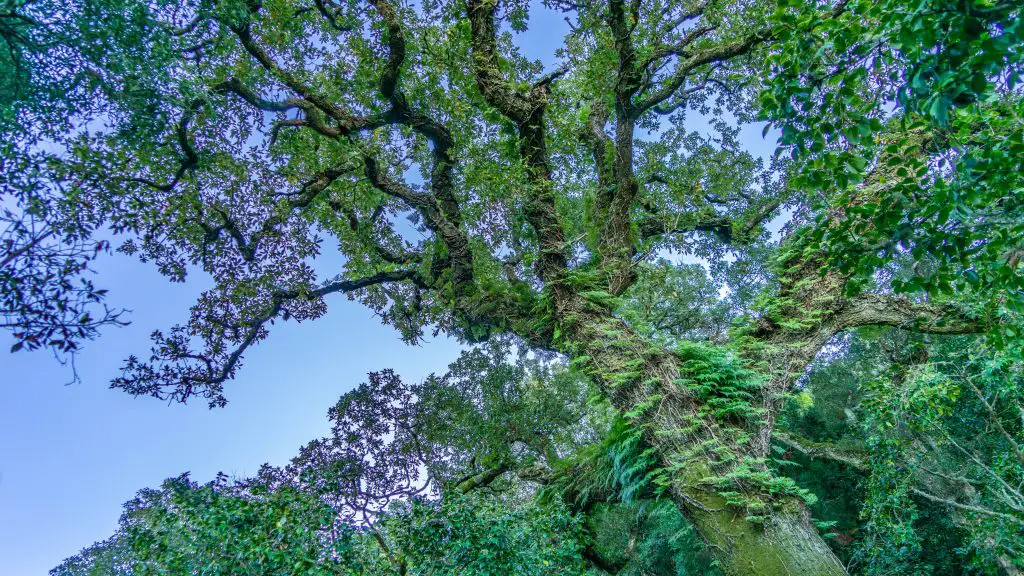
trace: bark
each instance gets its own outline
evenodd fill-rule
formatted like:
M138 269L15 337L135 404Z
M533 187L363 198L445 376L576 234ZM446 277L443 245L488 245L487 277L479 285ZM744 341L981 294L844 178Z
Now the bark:
M829 548L810 521L807 512L801 508L772 515L764 525L755 525L736 517L733 511L710 497L704 505L708 507L707 511L699 509L690 513L690 517L699 531L713 549L720 562L722 571L729 576L833 575L838 576L847 574L846 569Z
M821 575L843 575L847 572L816 530L802 502L794 498L778 499L763 523L749 520L743 511L729 504L710 481L710 477L727 472L730 464L720 464L720 452L714 455L707 447L716 442L739 459L751 454L751 447L730 444L730 425L700 415L697 399L675 382L680 373L680 358L638 336L619 320L592 309L592 304L577 300L561 304L560 316L576 320L567 324L573 344L572 354L579 359L585 358L591 372L615 407L624 413L633 413L634 422L644 428L646 442L657 451L662 464L672 475L668 494L690 520L710 547L725 574L732 576L773 576L782 574ZM637 406L651 405L638 415Z

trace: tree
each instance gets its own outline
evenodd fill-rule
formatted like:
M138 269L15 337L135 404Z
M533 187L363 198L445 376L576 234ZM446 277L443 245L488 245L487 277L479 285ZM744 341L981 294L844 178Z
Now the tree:
M535 362L506 363L507 348L493 347L469 351L443 376L410 386L390 371L371 374L368 381L343 396L330 411L332 435L307 444L287 467L264 466L256 478L231 481L224 475L203 486L184 476L170 479L159 489L145 489L127 505L117 534L62 564L52 574L109 574L108 558L117 558L117 566L135 574L516 574L583 575L583 537L578 516L556 495L536 497L538 461L556 461L594 427L580 422L559 426L570 413L575 421L582 418L582 381L558 367L553 372Z
M409 386L389 370L377 374L344 396L331 411L332 436L309 443L286 468L264 467L256 478L229 482L225 475L202 487L183 477L169 479L159 490L146 489L127 505L118 534L66 561L54 574L179 573L272 573L413 574L466 570L475 573L541 573L634 574L717 574L703 545L665 493L667 474L637 428L599 399L584 379L560 366L523 359L509 364L507 348L491 345L466 352L445 375ZM779 443L787 449L776 462L792 464L793 455L809 458L804 467L781 469L824 499L813 506L815 516L835 525L837 550L869 574L989 574L986 565L1014 575L1011 548L1017 541L1012 515L979 505L978 493L946 481L961 473L956 459L930 459L922 465L913 445L905 442L906 425L876 428L873 410L908 409L905 402L855 401L845 382L837 398L823 390L844 378L872 380L881 363L855 341L821 374L811 372L812 403L784 415ZM914 386L906 396L934 407L912 415L926 415L950 399L948 383L940 394ZM869 498L849 489L850 472L871 475ZM886 483L917 471L910 488L888 489ZM821 425L838 406L843 424ZM900 334L891 334L880 347L891 354ZM894 465L892 458L918 459L917 466ZM859 417L868 425L866 439L857 436ZM902 441L903 452L883 448ZM912 513L915 522L891 522ZM870 462L862 443L873 443ZM819 464L839 463L847 472ZM861 505L864 522L855 521ZM960 514L942 514L947 506ZM1006 462L986 455L975 458Z
M813 390L813 407L788 413L782 443L800 456L838 463L862 477L867 498L858 512L864 517L866 537L858 554L868 573L936 573L964 571L939 565L940 559L927 544L940 531L975 558L973 563L1007 574L1017 574L1024 520L1015 484L1021 473L1019 451L1021 433L1019 355L1013 348L996 350L964 337L928 338L896 331L887 331L865 338L858 334L850 339L840 359L812 371L808 384ZM944 519L938 522L915 522L915 516L937 507Z
M11 352L49 347L62 362L78 350L82 342L96 337L103 326L124 324L123 311L111 309L103 303L107 290L97 289L89 277L91 261L110 248L108 240L94 237L96 229L90 220L79 218L66 204L73 201L75 186L64 179L51 161L53 156L45 151L46 145L64 132L71 118L83 105L73 76L64 74L53 58L67 42L67 31L58 26L59 20L42 17L49 5L13 0L0 3L0 36L6 49L0 53L0 91L5 95L0 104L0 327L11 332L15 340Z
M149 359L129 358L114 386L133 394L225 404L225 385L276 320L308 320L326 313L326 296L341 292L364 303L414 343L428 327L474 343L512 335L525 349L561 354L593 383L649 448L662 490L708 542L725 574L842 574L846 571L809 519L807 493L775 469L770 446L785 399L825 344L855 327L884 326L931 334L982 334L998 347L1018 336L1022 309L1022 106L1017 87L1024 36L1017 2L843 1L833 3L743 2L546 2L571 20L558 68L546 71L520 54L509 32L528 26L526 2L486 0L423 3L248 0L137 3L114 0L82 0L57 13L48 4L16 3L11 12L60 31L38 66L61 64L76 72L69 100L89 95L72 116L79 128L64 139L54 172L73 186L56 192L73 219L130 235L119 250L154 261L173 281L184 281L190 265L213 275L217 285L198 300L188 323L157 334ZM678 336L703 336L721 320L659 330L645 263L669 252L704 257L744 300L730 335L715 345L678 341ZM739 146L736 126L767 118L783 128L783 155L766 167ZM765 222L786 206L795 219L767 267L749 262L768 252ZM323 236L336 243L346 262L337 278L319 280L308 262L323 250ZM905 254L918 261L901 276L886 265ZM737 254L748 273L729 274L728 253ZM692 130L697 115L710 118L710 135Z

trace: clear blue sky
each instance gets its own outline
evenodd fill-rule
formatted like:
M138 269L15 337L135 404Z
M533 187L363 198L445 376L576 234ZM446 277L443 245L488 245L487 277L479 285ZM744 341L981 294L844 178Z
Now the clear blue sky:
M204 402L170 405L153 399L137 398L106 388L127 355L148 353L150 331L186 321L189 307L209 280L197 276L184 285L169 283L151 266L117 254L100 261L98 283L110 290L110 304L131 309L131 326L106 331L98 341L87 343L76 364L82 382L66 386L71 370L56 364L47 352L7 354L7 335L0 335L0 572L5 576L40 576L83 547L109 536L116 527L122 504L142 488L189 470L196 481L209 481L219 470L235 476L253 475L262 463L283 464L306 442L330 432L325 413L340 395L363 380L367 372L390 367L412 382L432 372L442 372L460 351L456 342L438 336L418 347L405 346L391 328L381 325L369 310L339 295L329 301L329 314L314 323L278 322L269 339L249 352L236 380L227 385L228 407L210 411ZM567 28L560 15L534 9L529 31L517 39L526 54L553 66L555 50ZM744 130L743 138L759 155L770 153L774 142L763 140L757 126ZM330 277L330 267L318 265Z

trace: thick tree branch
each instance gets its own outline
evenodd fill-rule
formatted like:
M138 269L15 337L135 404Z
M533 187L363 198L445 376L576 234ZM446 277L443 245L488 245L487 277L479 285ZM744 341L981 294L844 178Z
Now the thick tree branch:
M146 178L132 177L125 180L140 183L163 192L169 192L177 186L187 172L197 166L199 162L199 157L189 138L189 126L202 103L202 100L196 100L186 109L176 128L175 133L178 146L184 156L170 181L164 185Z
M502 464L497 466L470 476L457 483L455 489L462 494L466 494L476 489L488 486L511 469L508 464Z
M496 43L497 33L495 14L499 3L495 0L468 0L467 10L471 25L473 70L478 87L488 102L516 124L521 125L528 123L540 103L534 98L518 91L510 82L505 79L500 69Z
M460 207L454 191L454 175L455 161L452 155L454 141L450 131L443 123L409 106L405 95L399 88L400 73L406 54L405 38L399 15L390 2L383 0L371 0L384 22L387 30L388 59L380 79L381 92L392 104L390 115L398 122L407 125L431 143L432 164L430 184L439 212L435 217L434 228L440 235L448 248L451 258L452 282L457 294L464 295L473 292L473 258L468 239L462 229L462 219ZM374 172L368 164L368 170Z
M563 293L562 298L567 297L572 290L565 284L565 274L568 269L567 246L561 221L555 205L555 197L545 138L544 110L547 102L548 84L538 85L526 94L518 91L502 75L498 65L495 13L498 4L497 0L469 0L467 10L471 25L473 71L478 86L486 101L515 123L519 136L519 152L525 164L530 181L525 211L526 219L538 237L539 255L535 268L538 277L554 289Z
M831 444L815 442L782 432L775 432L773 439L784 446L795 451L808 458L817 459L826 459L840 463L862 472L870 471L866 461L867 455L849 450L842 449Z
M863 293L849 300L836 316L833 322L837 331L863 326L889 326L916 332L938 334L965 334L978 333L987 329L989 325L983 321L965 314L953 307L912 301L900 296Z
M635 126L638 115L633 98L642 87L642 71L637 65L637 57L632 37L635 25L629 23L639 21L639 3L627 9L623 0L609 0L607 22L612 34L618 62L618 75L614 90L615 113L614 156L613 168L614 180L608 192L600 191L609 197L598 205L606 210L598 215L603 221L600 236L599 254L608 277L608 292L614 295L622 294L635 280L636 276L632 261L636 246L631 218L632 210L639 193L639 187L634 170Z
M211 89L215 92L224 94L231 93L236 95L252 106L264 111L279 112L285 112L293 109L304 108L304 101L293 98L289 98L282 101L271 101L263 98L253 90L245 85L237 78L231 78L226 81L216 85Z

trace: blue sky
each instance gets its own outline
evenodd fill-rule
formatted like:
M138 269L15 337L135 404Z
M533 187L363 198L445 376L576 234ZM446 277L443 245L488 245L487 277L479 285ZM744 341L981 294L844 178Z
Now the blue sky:
M313 323L278 322L269 339L250 351L236 380L225 387L230 404L224 409L209 410L204 402L170 405L151 398L134 398L106 387L127 355L148 353L150 331L186 321L190 304L210 280L198 276L183 284L170 284L151 266L117 254L99 261L97 284L109 289L110 304L132 310L130 327L107 330L99 340L88 343L76 362L81 382L69 385L70 370L55 363L47 352L7 354L7 334L0 334L0 571L6 576L41 575L85 546L109 536L116 527L122 504L143 487L157 485L164 479L190 470L195 480L206 482L220 470L237 477L254 474L262 463L283 464L306 442L330 432L325 411L346 391L363 380L368 372L391 367L411 382L442 371L458 356L459 346L452 340L436 336L413 348L402 343L394 330L381 324L368 309L339 295L329 300L329 314ZM534 9L530 30L517 38L526 55L553 67L553 54L568 28L560 15ZM763 140L759 125L745 128L741 137L754 153L765 156L775 147L773 139ZM317 265L325 278L334 274L329 267Z
M11 576L43 574L66 557L114 532L122 503L130 499L138 489L159 484L163 479L190 470L196 480L209 481L218 470L241 477L255 473L261 463L284 464L307 441L330 432L325 412L341 394L364 379L367 372L392 367L409 380L421 379L433 371L442 371L459 354L456 342L439 337L414 348L401 343L395 331L379 323L369 310L340 296L330 301L330 313L314 323L278 323L268 341L252 350L237 378L228 388L229 406L211 411L202 400L183 406L106 389L127 354L147 352L150 332L187 319L188 308L202 286L168 284L152 267L118 255L100 263L100 280L111 290L111 300L133 310L131 326L106 332L101 339L88 344L76 363L82 382L65 386L71 371L56 364L47 352L0 356L0 573Z

